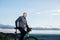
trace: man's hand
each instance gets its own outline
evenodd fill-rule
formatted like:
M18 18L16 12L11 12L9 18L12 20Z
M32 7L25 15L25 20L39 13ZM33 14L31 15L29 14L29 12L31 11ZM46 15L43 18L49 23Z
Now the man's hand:
M27 28L27 32L30 32L32 28Z

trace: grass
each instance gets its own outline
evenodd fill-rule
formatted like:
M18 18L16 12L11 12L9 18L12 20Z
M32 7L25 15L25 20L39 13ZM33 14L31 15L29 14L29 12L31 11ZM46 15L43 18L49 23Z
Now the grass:
M60 40L60 35L52 34L49 35L49 34L43 35L43 34L30 34L30 36L33 36L39 39L39 40ZM7 40L9 40L10 39L10 40L15 40L13 39L15 36L13 37L14 34L11 34L11 33L10 34L7 34L7 33L0 33L0 40L5 40L5 37L6 35L9 35L10 37L9 36ZM11 39L10 38L11 38ZM18 40L18 39L17 39Z

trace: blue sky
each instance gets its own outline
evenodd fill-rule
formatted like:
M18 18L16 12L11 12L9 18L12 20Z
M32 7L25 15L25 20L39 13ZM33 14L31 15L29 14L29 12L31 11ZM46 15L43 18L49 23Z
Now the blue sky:
M0 24L11 25L15 26L14 25L14 23L16 19L20 16L21 16L24 11L27 11L28 15L27 20L29 25L33 27L39 27L50 28L51 27L60 28L60 0L0 0Z

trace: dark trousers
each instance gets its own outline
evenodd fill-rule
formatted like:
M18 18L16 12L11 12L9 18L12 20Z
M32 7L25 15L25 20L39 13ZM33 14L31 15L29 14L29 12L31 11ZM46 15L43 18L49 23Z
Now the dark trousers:
M19 39L19 40L23 40L25 35L26 35L27 32L23 29L25 28L20 27L19 30L21 34L20 38Z

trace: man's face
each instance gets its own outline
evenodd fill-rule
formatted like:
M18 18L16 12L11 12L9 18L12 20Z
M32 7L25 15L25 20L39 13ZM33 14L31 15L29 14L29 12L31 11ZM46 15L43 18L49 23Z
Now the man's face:
M27 17L27 12L24 12L23 15L25 17Z

